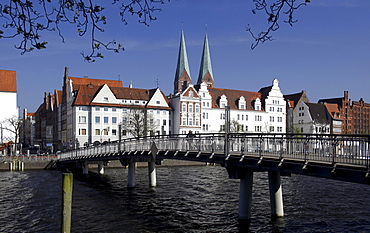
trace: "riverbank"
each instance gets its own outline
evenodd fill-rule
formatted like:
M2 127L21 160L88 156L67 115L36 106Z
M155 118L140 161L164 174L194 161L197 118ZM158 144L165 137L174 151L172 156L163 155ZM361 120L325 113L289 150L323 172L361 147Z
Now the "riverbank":
M0 171L9 171L9 162L15 160L13 159L17 159L23 162L24 162L24 170L41 170L45 168L48 164L51 161L56 159L56 157L54 156L29 158L21 156L16 158L12 157L4 157L0 159ZM187 161L177 160L164 160L160 166L201 166L206 165L205 163L201 162ZM108 166L105 166L105 168L117 168L122 167L121 163L119 161L115 160L109 162ZM136 164L139 167L146 167L148 163L144 162L140 162ZM98 165L91 164L90 166L93 168Z

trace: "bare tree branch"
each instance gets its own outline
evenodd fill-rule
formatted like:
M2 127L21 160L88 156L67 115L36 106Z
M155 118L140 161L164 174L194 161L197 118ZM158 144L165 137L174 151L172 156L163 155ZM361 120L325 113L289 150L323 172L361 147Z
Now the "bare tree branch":
M302 6L306 6L311 0L270 0L272 1L266 0L253 0L255 7L252 11L255 15L258 11L262 11L268 16L267 20L269 27L264 31L260 32L257 34L253 33L249 24L246 29L251 35L255 41L251 46L252 49L256 48L259 43L263 43L267 41L271 41L272 37L271 33L279 29L280 27L280 17L286 15L287 19L282 21L292 26L298 21L294 19L293 15L296 10Z

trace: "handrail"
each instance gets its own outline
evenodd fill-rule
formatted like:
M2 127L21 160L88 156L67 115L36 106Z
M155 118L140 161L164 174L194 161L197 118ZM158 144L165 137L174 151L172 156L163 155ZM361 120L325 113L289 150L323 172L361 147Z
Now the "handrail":
M320 161L333 163L340 163L358 165L363 165L369 168L370 164L370 135L351 135L345 134L341 135L327 134L307 134L249 133L228 133L228 153L244 155L271 156L275 156L281 158L290 158L299 159L307 161ZM191 137L185 134L151 136L145 137L124 139L94 146L84 147L58 154L58 159L65 159L78 157L97 156L102 154L113 153L123 152L138 151L150 151L152 144L154 141L159 151L192 151L221 153L225 152L225 133L204 133L200 134L196 134Z

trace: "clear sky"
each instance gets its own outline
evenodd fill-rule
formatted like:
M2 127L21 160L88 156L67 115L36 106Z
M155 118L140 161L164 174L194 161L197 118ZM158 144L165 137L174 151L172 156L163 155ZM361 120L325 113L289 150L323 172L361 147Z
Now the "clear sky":
M163 11L154 14L159 18L148 26L137 23L137 18L128 16L129 25L124 25L113 19L108 18L106 33L102 34L99 39L106 40L115 39L124 45L126 51L117 54L107 51L102 51L105 58L93 63L84 62L79 52L89 52L89 38L79 38L74 27L64 27L65 44L56 34L46 34L43 38L49 42L47 49L20 55L20 51L13 48L18 39L0 39L0 69L17 71L18 103L21 109L26 108L33 113L43 101L44 92L52 92L56 89L61 90L65 66L69 67L69 75L75 77L87 76L91 78L122 80L127 87L132 79L134 88L156 88L158 79L160 89L166 94L172 93L181 31L184 30L191 75L193 82L197 80L200 64L204 34L208 33L215 83L215 87L253 91L257 92L260 88L271 85L273 78L280 80L280 88L284 94L291 94L306 90L311 102L316 102L321 98L342 97L345 90L349 92L350 99L358 101L361 97L370 104L370 0L312 0L308 6L300 8L295 15L298 22L292 27L286 24L281 24L281 29L273 34L275 40L260 45L254 50L249 49L253 40L245 28L249 24L257 31L267 28L266 17L262 12L252 15L253 4L252 0L173 0L161 6Z

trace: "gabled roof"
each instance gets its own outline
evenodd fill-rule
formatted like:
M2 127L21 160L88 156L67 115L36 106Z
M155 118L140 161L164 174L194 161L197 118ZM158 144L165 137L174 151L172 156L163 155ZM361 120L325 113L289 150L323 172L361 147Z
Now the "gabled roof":
M98 94L105 84L101 86L91 85L90 83L86 85L78 85L79 89L76 92L76 97L73 104L76 105L89 106L87 105L110 106L131 107L144 108L144 106L112 103L92 103L93 100L97 94ZM151 90L135 88L123 87L112 87L108 86L114 95L116 99L137 100L149 101L157 89L153 89ZM168 98L161 91L161 93L165 100L167 104L169 103ZM169 109L171 108L165 107L153 107L157 109ZM148 106L148 108L153 108Z
M310 102L306 94L306 91L304 90L301 91L303 92L292 94L284 95L284 97L286 101L289 101L290 107L295 108L299 101L303 101L304 103L308 103Z
M312 120L315 120L320 123L327 123L331 122L329 121L325 105L321 104L313 103L306 103L306 104L309 108L309 110Z
M324 103L324 105L326 108L329 114L333 119L338 120L343 120L343 119L340 114L340 111L337 104L329 103Z
M0 70L0 92L17 92L16 77L16 71L2 70Z
M230 109L239 109L238 106L238 102L240 97L242 96L245 98L246 106L246 110L254 110L253 102L258 98L262 99L261 98L261 93L238 90L225 89L215 88L209 88L210 95L212 96L212 108L219 108L219 100L222 95L225 95L227 99Z

